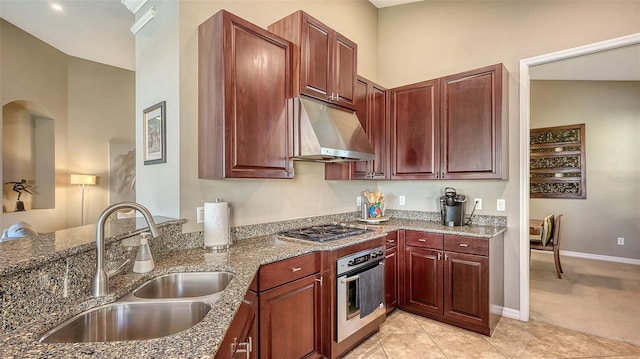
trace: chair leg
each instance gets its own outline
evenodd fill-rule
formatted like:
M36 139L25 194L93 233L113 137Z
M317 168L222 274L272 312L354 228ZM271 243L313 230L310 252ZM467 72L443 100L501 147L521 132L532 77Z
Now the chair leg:
M554 250L554 259L556 272L559 279L562 279L561 273L563 273L563 271L560 263L559 250Z

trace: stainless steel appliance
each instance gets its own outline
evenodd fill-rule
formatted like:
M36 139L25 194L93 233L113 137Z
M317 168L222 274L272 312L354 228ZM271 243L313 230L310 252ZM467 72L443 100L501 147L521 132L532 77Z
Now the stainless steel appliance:
M368 324L385 317L386 313L384 301L384 266L385 250L384 245L355 253L338 259L337 264L337 288L336 307L337 339L338 343L349 337Z
M466 197L461 194L457 194L455 189L450 187L446 187L443 196L440 197L441 217L443 225L450 226L460 226L465 225L465 217Z
M278 233L278 236L317 242L323 242L335 240L351 236L362 234L366 232L366 229L359 228L338 224L326 224L303 228L290 230Z

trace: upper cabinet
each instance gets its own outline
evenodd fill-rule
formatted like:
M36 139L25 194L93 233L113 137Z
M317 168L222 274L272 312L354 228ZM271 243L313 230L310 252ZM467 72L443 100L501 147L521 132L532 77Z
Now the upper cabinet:
M508 174L506 157L508 89L507 85L508 73L502 64L490 66L442 78L396 88L391 90L391 179L506 179Z
M294 174L292 158L293 152L293 124L291 100L292 96L292 43L277 36L222 9L199 26L199 118L198 137L199 159L199 178L292 178Z
M387 93L385 88L362 77L358 76L357 80L355 100L355 105L356 114L367 136L375 151L375 159L368 161L360 161L348 163L334 163L325 165L325 179L330 180L369 179L389 179L387 166L388 162L387 125Z
M268 30L292 42L296 48L294 52L294 68L299 70L294 73L294 93L299 93L348 108L355 109L357 67L357 45L353 42L302 11L298 11L268 26Z

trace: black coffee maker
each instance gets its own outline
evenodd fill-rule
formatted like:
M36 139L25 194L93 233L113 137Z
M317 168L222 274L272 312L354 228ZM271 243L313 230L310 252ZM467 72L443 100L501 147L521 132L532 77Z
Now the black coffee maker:
M440 197L440 203L442 224L448 226L461 226L465 224L465 217L466 197L461 194L457 194L455 189L447 186L444 191L444 195Z

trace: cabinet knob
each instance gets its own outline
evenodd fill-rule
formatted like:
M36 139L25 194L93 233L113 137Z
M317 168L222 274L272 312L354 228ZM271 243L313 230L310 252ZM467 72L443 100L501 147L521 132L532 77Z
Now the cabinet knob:
M292 270L290 271L295 272L299 271L303 268L299 267L295 267L290 269Z
M462 247L469 247L469 244L463 243L459 243L459 246Z
M419 238L418 241L421 242L426 243L427 241L427 239L421 238Z
M392 239L388 239L387 242L389 243L393 243L396 241Z

